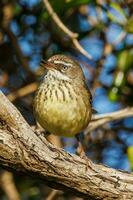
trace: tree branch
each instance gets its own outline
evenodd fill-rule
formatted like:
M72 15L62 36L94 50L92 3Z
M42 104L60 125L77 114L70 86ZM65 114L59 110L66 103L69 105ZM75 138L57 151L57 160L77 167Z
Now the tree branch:
M9 200L20 200L20 197L19 192L18 192L14 182L13 174L7 171L2 171L0 175L0 185L3 190L5 193L8 199Z
M20 88L17 90L8 94L7 96L10 101L14 101L18 98L20 98L32 93L36 91L37 89L37 85L39 85L35 82L34 82L32 83L31 83L21 88Z
M18 43L17 37L15 35L9 28L10 27L3 27L4 32L7 34L15 50L17 57L19 61L27 72L29 74L33 77L35 76L33 72L32 71L29 66L28 61L25 56L24 56L20 47Z
M99 127L100 127L109 122L116 121L116 120L120 120L127 117L132 117L133 115L133 107L129 107L122 109L118 111L113 112L104 114L97 114L93 115L92 119L85 131L84 133L87 134L96 129ZM27 85L13 92L8 94L7 96L10 101L14 101L18 98L24 97L25 96L36 91L37 87L37 83L35 82L34 82Z
M122 200L127 199L133 199L133 175L126 172L119 171L102 165L98 165L93 163L89 160L87 161L75 155L70 154L66 152L62 149L56 148L51 144L42 136L37 136L21 115L19 111L15 108L3 94L4 93L0 92L0 156L0 165L9 169L15 169L16 171L20 171L32 176L41 178L51 186L55 188L71 190L73 192L86 198L97 199L105 199L107 200L118 199Z
M73 44L79 52L85 56L90 59L92 59L92 56L82 47L77 39L78 35L78 34L71 31L66 27L59 17L54 11L51 5L48 0L43 0L45 6L48 12L52 19L63 32L67 34L72 41Z
M85 134L90 132L103 125L109 122L116 121L116 120L120 120L127 117L132 117L133 115L133 107L128 107L123 109L122 109L118 111L113 112L104 114L97 114L92 117L91 123L90 123L85 131Z

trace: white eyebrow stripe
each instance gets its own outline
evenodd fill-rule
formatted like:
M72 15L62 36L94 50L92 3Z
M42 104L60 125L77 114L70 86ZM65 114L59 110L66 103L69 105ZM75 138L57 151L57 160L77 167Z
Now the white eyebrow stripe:
M54 63L57 64L62 64L66 66L72 66L72 64L71 63L67 63L63 61L61 61L55 60Z

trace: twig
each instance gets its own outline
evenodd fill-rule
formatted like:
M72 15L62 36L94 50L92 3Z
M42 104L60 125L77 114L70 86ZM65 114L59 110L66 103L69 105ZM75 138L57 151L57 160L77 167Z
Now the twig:
M9 200L20 200L20 196L18 192L14 182L12 173L11 173L7 171L2 171L0 175L0 183L1 187L5 193L8 199Z
M51 5L48 0L43 0L44 3L47 10L49 14L57 25L58 25L60 29L64 31L70 38L77 38L78 36L78 34L71 31L65 26L58 16L54 11Z
M119 34L119 35L113 42L113 46L115 46L121 43L122 41L123 39L124 41L125 36L126 38L127 33L123 31Z
M56 197L63 192L59 191L60 190L52 190L48 196L45 200L54 200L55 198L58 199Z
M62 146L63 148L63 145L61 141L61 138L52 134L49 134L47 137L48 141L53 144L57 147L61 148Z
M88 59L92 59L92 56L82 47L77 39L78 35L78 34L71 31L66 27L59 17L54 11L51 5L48 0L43 0L44 3L47 10L49 14L53 20L61 30L65 33L71 38L72 42L78 51L88 58Z
M72 41L74 45L79 51L81 53L89 59L92 59L92 56L82 47L77 39L73 38Z
M113 121L122 119L124 118L133 116L133 107L130 107L123 109L115 112L103 114L97 114L92 117L92 119L91 123L90 123L85 131L85 134L87 134L87 133L92 131L97 128L105 124L106 123Z
M10 101L14 101L18 98L24 97L25 96L36 91L37 87L37 84L38 83L34 82L21 88L13 92L8 94L7 96Z
M14 33L10 30L9 26L12 19L14 15L13 9L13 5L9 3L8 5L3 8L3 14L2 18L3 16L2 27L3 31L6 33L10 40L16 52L17 57L19 61L24 68L28 73L28 74L32 75L33 78L34 76L34 74L30 68L27 60L23 54L23 53L19 45L18 40ZM10 13L9 11L10 9Z
M24 68L27 72L28 74L32 75L33 78L34 76L34 74L30 68L27 60L23 54L21 49L18 43L18 41L16 37L13 32L8 28L10 27L3 27L4 32L7 34L16 52L17 57L20 62Z
M133 3L133 0L127 0L126 3L129 4Z
M126 107L128 108L121 109L121 110L109 113L103 114L94 115L93 120L92 118L93 121L98 120L104 118L109 118L111 121L111 119L116 120L126 117L128 117L133 116L133 107Z

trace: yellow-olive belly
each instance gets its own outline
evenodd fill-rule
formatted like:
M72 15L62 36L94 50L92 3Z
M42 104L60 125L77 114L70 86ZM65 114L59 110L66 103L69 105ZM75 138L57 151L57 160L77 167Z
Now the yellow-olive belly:
M91 116L88 109L89 107L86 102L83 101L82 97L78 97L78 100L77 98L73 99L69 99L65 102L62 98L60 101L57 99L51 100L49 99L40 101L36 101L34 111L35 109L35 113L37 120L43 128L53 134L67 137L71 137L79 133L85 129L90 120Z

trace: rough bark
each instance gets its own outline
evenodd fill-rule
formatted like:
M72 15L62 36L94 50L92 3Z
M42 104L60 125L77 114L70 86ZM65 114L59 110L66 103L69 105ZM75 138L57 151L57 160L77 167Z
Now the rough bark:
M17 171L23 172L29 175L43 179L46 183L55 188L69 190L75 193L77 196L80 195L88 199L99 199L110 200L117 199L124 200L129 200L133 199L133 174L126 172L119 171L105 166L92 163L89 159L85 160L75 155L70 154L66 152L62 149L56 148L40 135L38 135L34 132L21 115L19 111L14 107L4 95L0 91L0 165L9 169L13 169Z

